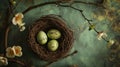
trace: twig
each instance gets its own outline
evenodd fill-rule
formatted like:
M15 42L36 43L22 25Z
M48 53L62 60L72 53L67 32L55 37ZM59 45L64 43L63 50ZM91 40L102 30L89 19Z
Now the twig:
M70 54L69 54L62 58L63 59L69 56L71 56L79 52L76 50L75 51Z
M0 56L4 57L4 54L0 54Z
M45 5L56 4L57 4L57 1L52 1L54 2L47 2L40 4L28 7L27 9L22 12L24 14L31 10Z
M9 26L10 22L9 24L10 20L9 22L11 15L12 11L12 7L10 3L10 0L8 0L9 5L7 11L7 15L5 21L5 30L6 28L5 34L4 47L5 47L4 52L6 50L8 43L7 42L8 38Z
M63 2L59 1L53 1L51 2L40 3L40 4L28 7L27 9L22 12L24 14L33 9L43 6L53 4L57 5ZM73 4L76 3L80 3L89 5L93 5L99 7L105 8L105 7L99 4L88 2L78 1L74 1Z
M25 65L25 63L19 60L13 59L9 59L8 61L17 63L23 66L24 67Z
M64 7L68 7L73 9L79 11L85 20L87 20L90 25L92 24L90 22L93 20L90 20L87 18L86 17L83 13L83 10L81 10L70 5L60 5L59 3L59 6Z
M73 55L77 53L79 51L76 50L72 53L67 55L62 58L60 59L64 59L65 58ZM52 62L49 62L49 63L44 66L47 67L53 63L58 61L59 60L61 60L59 59L57 60Z
M9 28L8 26L5 33L5 50L7 48L8 42L8 34L10 29Z
M95 29L94 27L94 31L97 33L100 33Z
M43 67L47 67L53 63L55 62L49 62Z
M8 0L9 6L8 4L9 12L9 16L14 15L13 10L13 6L10 1L11 0ZM10 20L10 17L9 18Z
M80 3L85 4L92 5L103 8L103 9L107 9L101 4L89 2L77 1L73 1L76 3Z
M107 42L108 42L110 41L106 40L103 36L102 39Z

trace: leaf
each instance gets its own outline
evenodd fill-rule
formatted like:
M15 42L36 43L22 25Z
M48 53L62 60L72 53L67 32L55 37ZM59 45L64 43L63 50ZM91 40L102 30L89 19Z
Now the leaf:
M16 1L14 0L10 0L10 2L14 7L16 5Z
M95 27L95 25L93 24L89 26L89 31L94 29Z

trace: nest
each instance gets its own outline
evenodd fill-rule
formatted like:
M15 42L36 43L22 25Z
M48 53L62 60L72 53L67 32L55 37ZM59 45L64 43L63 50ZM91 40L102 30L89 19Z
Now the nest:
M44 16L42 17L33 24L32 25L29 30L28 39L29 45L34 52L40 57L40 59L47 61L51 61L49 62L55 61L64 57L67 55L72 47L73 43L72 45L73 41L73 32L68 28L63 20L63 19L60 18L60 17L52 15L46 15L48 16ZM47 49L46 46L41 45L37 42L36 37L37 33L41 30L46 31L44 32L49 32L47 31L51 29L56 29L60 31L62 36L60 36L62 37L58 39L59 45L58 49L57 50L57 51L52 52Z

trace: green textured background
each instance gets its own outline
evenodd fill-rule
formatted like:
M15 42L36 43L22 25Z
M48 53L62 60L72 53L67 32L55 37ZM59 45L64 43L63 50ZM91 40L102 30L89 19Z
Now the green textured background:
M49 5L34 9L25 14L24 21L26 24L27 29L23 32L19 32L19 29L15 26L11 26L11 30L9 34L8 42L8 46L17 45L19 45L23 47L23 56L17 59L28 59L32 60L34 65L37 67L41 67L47 63L38 59L37 55L34 54L30 48L29 48L27 43L26 42L26 37L28 33L28 27L36 20L40 18L41 16L51 14L61 15L64 19L69 28L71 28L73 31L74 29L74 35L75 39L73 48L72 48L71 52L75 50L78 50L78 52L76 55L68 57L67 58L54 63L51 65L49 66L54 67L66 67L73 64L78 64L79 66L80 67L109 67L113 66L110 64L112 63L106 62L106 59L108 55L108 50L106 46L108 44L103 40L97 40L96 35L97 37L97 33L92 30L93 31L90 31L88 30L89 26L87 22L83 18L79 12L70 8L58 7L55 5ZM110 21L106 20L106 19L102 21L99 21L93 18L92 14L95 12L100 12L101 9L95 6L80 4L75 4L74 6L83 10L83 12L87 18L91 19L94 21L90 23L95 23L98 31L106 31L108 35L108 38L113 38L116 34L111 32L111 25ZM0 0L0 37L0 51L2 54L3 50L3 38L4 40L3 34L5 30L4 29L2 23L6 14L6 10L8 6L8 4L6 0ZM17 6L16 13L21 12L27 8L28 7L32 5L33 5L49 1L54 1L52 0L33 0L35 1L29 0L24 0ZM8 67L18 67L20 66L14 63L9 63ZM101 0L81 0L79 1L92 2L97 2ZM114 6L118 8L115 9L119 9L119 7L117 7L120 4L114 4L114 2L113 1L112 6Z

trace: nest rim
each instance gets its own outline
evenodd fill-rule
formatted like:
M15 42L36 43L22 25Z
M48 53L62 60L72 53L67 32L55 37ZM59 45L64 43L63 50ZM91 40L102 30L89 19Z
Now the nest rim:
M73 45L74 38L73 37L73 31L70 30L65 23L65 21L59 17L55 15L48 15L44 16L39 19L33 23L29 30L28 36L28 40L30 48L34 51L32 52L35 52L40 58L41 59L47 61L51 61L49 62L55 61L62 58L68 54ZM59 45L58 49L56 51L52 52L47 49L46 46L41 45L37 42L36 38L36 34L41 30L45 31L45 33L49 30L51 29L56 29L60 31L61 33L61 38L58 39Z

